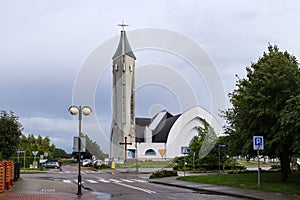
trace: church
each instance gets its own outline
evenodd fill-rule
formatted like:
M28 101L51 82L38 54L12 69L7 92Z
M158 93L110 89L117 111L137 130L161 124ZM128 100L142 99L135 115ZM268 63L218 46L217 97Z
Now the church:
M174 158L177 156L182 156L181 148L188 146L193 137L198 134L197 126L203 126L203 120L211 119L211 114L198 106L191 108L183 113L175 115L165 110L161 111L151 118L141 118L135 116L135 63L136 57L126 36L126 32L123 27L121 31L119 44L112 58L113 92L112 106L113 110L113 116L111 129L110 148L110 158L116 162L123 162L127 159L131 159L135 158L152 160L165 158L168 159ZM217 129L221 129L219 126Z

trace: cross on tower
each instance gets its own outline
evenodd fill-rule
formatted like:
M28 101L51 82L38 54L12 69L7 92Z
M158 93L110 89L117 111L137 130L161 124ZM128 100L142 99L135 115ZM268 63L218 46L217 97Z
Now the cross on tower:
M122 27L122 30L124 30L125 26L130 26L128 24L124 24L124 21L122 21L122 24L119 24L117 25Z
M124 145L125 156L124 159L124 163L126 166L127 154L127 145L132 145L132 143L131 142L127 142L127 137L124 137L125 142L119 142L120 145Z

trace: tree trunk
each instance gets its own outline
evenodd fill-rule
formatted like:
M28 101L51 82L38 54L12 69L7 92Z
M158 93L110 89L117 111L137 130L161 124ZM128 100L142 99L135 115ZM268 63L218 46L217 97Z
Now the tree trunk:
M281 172L281 180L284 182L286 182L289 174L291 171L290 166L290 162L291 160L289 154L285 153L284 153L280 155Z

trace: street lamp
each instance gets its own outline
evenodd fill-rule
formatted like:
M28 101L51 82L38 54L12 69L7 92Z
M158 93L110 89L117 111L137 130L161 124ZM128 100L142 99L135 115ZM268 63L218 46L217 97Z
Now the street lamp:
M225 148L226 146L226 144L219 144L218 147L218 157L219 159L218 160L219 164L218 162L219 166L219 170L218 168L219 175L220 173L220 148Z
M74 106L72 106L68 109L71 115L77 115L78 113L79 127L79 143L78 148L79 146L79 152L78 171L78 191L77 195L82 195L81 186L82 188L81 177L81 167L80 163L81 155L81 142L80 138L81 134L81 128L82 114L86 115L85 116L89 115L92 111L92 109L90 107L86 106L83 107L79 106L80 107Z

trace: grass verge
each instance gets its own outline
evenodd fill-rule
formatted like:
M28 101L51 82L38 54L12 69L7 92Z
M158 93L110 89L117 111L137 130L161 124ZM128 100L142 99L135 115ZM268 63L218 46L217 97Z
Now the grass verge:
M178 180L190 181L195 182L210 184L223 185L241 188L260 190L275 192L290 194L295 194L300 195L300 173L298 172L290 175L287 182L281 182L281 173L261 173L261 182L260 187L258 187L257 180L257 173L245 174L213 174L197 176L193 176L179 177Z

